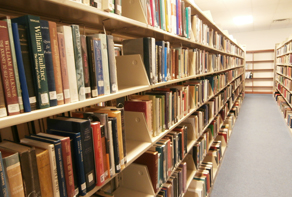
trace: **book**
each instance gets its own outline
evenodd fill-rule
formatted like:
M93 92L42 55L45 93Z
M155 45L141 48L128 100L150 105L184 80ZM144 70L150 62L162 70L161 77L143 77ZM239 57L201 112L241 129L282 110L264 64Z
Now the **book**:
M62 154L64 171L65 178L66 184L67 197L72 197L75 195L74 180L73 170L72 166L71 147L70 138L46 133L38 133L37 135L51 139L57 139L61 141L62 150Z
M56 94L58 106L64 104L64 100L63 87L62 79L61 64L59 46L58 39L57 26L55 22L49 21L48 22L49 30L51 45L52 60L54 73L55 80Z
M40 20L41 31L42 35L42 39L44 52L44 56L46 64L46 69L48 84L50 106L57 106L57 97L55 81L54 70L53 62L52 57L51 44L49 26L48 21L42 20Z
M117 122L117 118L111 117L108 119L111 123L112 124L108 126L110 127L111 125L112 137L112 142L114 158L114 165L115 173L119 173L121 169L121 165L119 153L119 144L118 133Z
M86 36L84 35L80 35L81 43L82 58L83 64L84 77L85 93L86 99L89 98L91 98L91 89L90 78L90 74L88 62L88 56L86 40Z
M84 169L86 184L86 190L87 192L91 190L95 187L96 181L95 177L94 160L93 144L92 137L92 132L89 120L78 119L76 118L57 117L54 119L48 119L47 121L48 129L53 129L66 131L76 133L80 133L81 137L81 141L82 149L85 152L82 152L83 156L84 164Z
M11 51L9 41L9 37L7 23L6 21L0 21L0 35L1 33L0 42L0 50L1 54L0 59L1 64L0 65L1 75L4 93L8 115L12 115L19 114L20 112L18 97L16 89L16 85L14 71L12 59L11 55Z
M41 109L50 107L49 98L49 94L47 77L45 61L43 48L42 41L42 37L40 23L40 18L36 16L28 15L12 19L12 22L18 23L18 25L22 25L25 27L27 35L30 60L32 68L34 87L36 92L37 100L37 107Z
M110 177L113 177L115 174L115 169L114 152L113 136L112 133L112 120L109 119L108 122L108 128L109 144L109 161L110 165L109 163L110 169Z
M7 176L6 172L4 168L4 162L3 164L2 154L0 150L0 175L2 178L0 180L0 196L6 197L10 196L10 191L9 189Z
M3 148L0 148L0 149L2 156L3 164L7 177L7 178L9 185L9 196L14 197L24 197L24 190L23 185L22 176L19 158L19 154L17 152L8 150Z
M85 94L84 75L83 66L82 54L81 47L80 33L79 29L79 25L71 25L72 30L73 44L74 53L75 61L76 76L78 93L79 95L79 101L85 100L86 99Z
M43 142L31 139L25 138L23 138L19 141L23 144L30 145L28 146L33 146L41 148L48 150L49 154L50 163L51 177L53 189L53 193L54 197L58 197L60 196L59 185L57 169L56 162L55 149L53 144Z
M117 78L116 61L115 56L114 45L113 36L111 35L106 35L107 41L108 59L109 70L110 82L110 92L112 93L116 93L118 91Z
M65 41L64 34L62 33L57 33L58 40L59 54L60 60L61 76L63 89L64 101L65 104L71 102L70 93L70 87L69 82L68 69L66 57Z
M0 117L4 117L7 116L7 113L5 101L4 92L3 87L1 74L0 76Z
M51 177L50 162L49 158L49 154L48 150L47 150L40 148L35 147L36 163L37 163L38 175L40 184L40 188L42 196L45 197L49 197L53 196L53 190Z
M22 99L21 87L20 83L18 67L17 62L15 48L13 34L12 25L11 20L9 16L6 16L4 20L5 21L7 22L8 33L9 35L9 39L11 54L13 66L15 79L18 99L20 111L21 113L24 112L23 100Z
M29 195L36 196L41 196L41 191L39 181L38 170L36 160L35 148L27 146L13 142L8 141L4 141L0 143L0 147L10 150L18 152L19 156L20 163L22 175L24 186L24 191L26 196L31 196Z
M78 91L75 64L74 51L73 44L73 40L72 31L70 26L64 26L66 25L63 26L59 26L58 25L57 30L59 33L63 33L64 37L64 44L65 52L64 56L66 56L66 64L67 68L69 85L70 100L71 104L73 102L77 102L79 99L79 95ZM66 97L66 92L64 92L65 99L69 97ZM61 59L62 61L62 55L60 50ZM62 71L62 79L63 77L63 69Z
M114 11L115 9L115 14L122 15L122 0L115 0L115 6Z
M70 137L71 144L72 162L73 171L74 177L74 184L75 182L77 186L77 190L75 186L75 195L79 195L78 194L82 196L86 195L86 186L84 168L84 162L83 158L81 141L81 137L80 133L76 133L59 130L50 129L46 131L48 132L48 133L62 136L66 136Z

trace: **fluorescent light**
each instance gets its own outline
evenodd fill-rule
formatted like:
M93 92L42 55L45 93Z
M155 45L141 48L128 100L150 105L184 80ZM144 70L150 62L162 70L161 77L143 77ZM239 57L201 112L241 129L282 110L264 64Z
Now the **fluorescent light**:
M253 17L250 15L246 16L238 16L234 18L233 19L234 23L237 25L242 25L249 24L253 22Z

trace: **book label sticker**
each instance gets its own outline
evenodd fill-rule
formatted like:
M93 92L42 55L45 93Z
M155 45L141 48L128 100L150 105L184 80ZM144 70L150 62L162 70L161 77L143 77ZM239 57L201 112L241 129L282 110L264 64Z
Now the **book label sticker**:
M4 117L7 116L6 108L0 108L0 117Z
M41 93L41 103L44 104L49 103L48 93L47 95L47 93L43 93L42 95Z
M58 98L57 97L56 91L51 91L50 93L49 91L50 100L54 100Z
M121 5L117 5L117 8L118 12L122 13L120 12L122 12Z
M93 173L91 173L88 175L88 179L89 183L93 181Z
M120 164L116 165L117 172L118 171L121 169L121 165Z
M105 177L108 177L108 171L107 171L104 173Z
M59 101L64 99L63 94L64 93L60 93L58 94L57 95L57 100Z
M92 90L92 97L97 97L98 96L98 92L97 89L93 89L95 90Z
M121 165L125 164L124 163L124 159L125 158L121 159Z
M81 184L81 190L85 190L86 188L86 183L82 183L84 184Z
M36 103L36 97L35 96L33 97L29 97L29 100L30 104Z
M64 89L64 93L65 99L70 98L70 90L68 89Z
M75 193L74 196L77 196L79 193L79 188L77 187L74 192Z
M104 182L104 175L103 173L100 177L100 182Z
M22 97L20 96L19 95L18 100L19 104L22 105L23 103Z
M91 88L89 87L85 87L85 92L86 94L91 92Z
M17 104L11 104L7 106L8 108L8 112L11 113L19 112L20 111L18 102Z
M117 91L117 86L118 85L114 84L113 83L112 88L113 91Z
M104 86L104 82L102 81L98 81L98 86Z
M85 88L84 87L80 87L80 95L85 95Z

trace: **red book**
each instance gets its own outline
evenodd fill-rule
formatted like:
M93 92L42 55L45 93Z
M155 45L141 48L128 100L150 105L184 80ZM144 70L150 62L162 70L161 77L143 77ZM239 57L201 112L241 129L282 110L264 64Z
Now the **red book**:
M154 19L155 21L154 15L153 2L153 0L150 0L150 6L151 16L152 22L152 26L156 26L155 25Z
M8 114L11 115L19 114L20 112L17 91L15 78L14 71L11 54L7 24L7 22L5 21L0 21L0 64L0 68L2 77L2 81L4 92Z
M91 122L92 133L93 137L94 152L95 160L95 164L96 170L95 168L96 174L96 180L97 180L96 184L97 186L101 186L104 182L105 179L104 174L104 169L103 152L102 141L101 137L101 133L100 122Z
M62 152L62 156L64 169L67 195L69 197L73 197L75 196L75 192L74 179L72 161L71 152L71 148L70 137L65 137L52 134L42 133L38 133L38 135L50 138L52 138L61 140Z

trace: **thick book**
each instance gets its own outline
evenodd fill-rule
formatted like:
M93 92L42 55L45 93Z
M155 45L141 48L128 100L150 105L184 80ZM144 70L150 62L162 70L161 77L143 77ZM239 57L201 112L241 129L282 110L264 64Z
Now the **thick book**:
M101 47L101 51L102 67L104 83L104 94L107 95L111 93L110 84L110 79L109 75L110 75L109 71L108 56L107 43L107 39L106 34L95 34L96 37L100 39Z
M20 163L24 186L25 195L28 196L33 196L37 197L41 196L41 192L39 180L38 171L36 160L35 148L27 146L13 142L8 141L4 141L0 143L0 147L8 149L14 151L18 152L19 154Z
M72 31L70 26L64 26L66 25L62 26L58 26L57 29L57 30L59 33L63 33L64 37L64 41L65 45L64 47L65 49L66 63L68 75L69 86L70 98L70 103L79 101L79 99L77 83L76 73L75 64L74 52L73 41ZM65 95L65 100L66 98L66 93L64 93Z
M50 102L50 106L57 106L57 97L55 81L54 70L52 55L51 47L51 43L49 27L48 21L44 20L40 20L41 31L43 44L44 54L45 61L46 63L46 69L48 84L49 96Z
M75 194L83 196L86 195L86 186L84 168L84 164L82 150L81 137L80 133L76 133L59 130L50 129L46 131L48 132L48 133L62 136L66 136L70 137L71 143L71 149L73 165L74 183L76 183L76 184L78 188L76 189L75 190Z
M16 23L12 23L12 27L14 42L16 56L18 71L19 78L20 82L22 98L24 110L24 112L30 112L32 108L31 107L29 96L28 85L28 81L33 79L26 80L26 72L30 73L31 76L31 69L30 69L27 71L25 71L24 64L24 60L22 54L22 48L20 40L19 33L18 24ZM32 91L34 94L34 90L32 86Z
M22 99L21 86L19 77L19 73L18 68L16 55L14 42L12 26L11 20L9 16L6 16L4 20L5 21L7 22L8 32L9 36L9 40L11 52L11 55L13 64L15 79L17 92L19 105L20 111L21 113L24 112L23 100Z
M109 74L110 82L110 92L112 93L116 93L118 91L117 76L116 61L115 57L114 44L113 37L112 35L108 35L106 36L107 40L107 43L108 59Z
M47 143L31 139L25 138L23 138L19 141L23 144L29 145L30 146L34 146L40 148L42 148L48 150L50 163L51 178L53 190L53 193L54 197L60 197L59 185L58 178L58 174L57 172L55 150L54 144Z
M61 76L63 89L64 101L65 104L71 102L70 93L69 77L66 55L65 41L64 34L62 33L57 33L58 40L59 54L60 60Z
M53 191L50 166L49 154L48 150L47 150L40 148L35 147L36 161L37 165L38 173L39 178L40 186L42 197L49 197L53 196Z
M84 77L83 64L81 48L81 41L80 36L79 25L71 25L72 30L73 44L74 53L75 61L76 76L78 93L79 95L79 101L86 100L85 93Z
M84 164L84 168L86 184L86 188L87 192L91 190L95 187L96 181L95 176L94 157L93 144L92 135L92 131L89 120L78 119L76 118L57 117L54 119L48 119L47 121L48 129L54 129L66 131L70 132L79 133L81 134L81 141L83 153Z
M2 178L0 180L0 196L3 197L9 197L10 195L9 187L8 184L9 184L8 181L6 171L5 171L3 162L1 150L0 153L0 175Z
M0 76L0 117L4 117L7 116L7 115L5 100L3 87L1 74Z
M57 139L61 141L62 150L62 154L64 170L65 177L66 183L67 196L69 197L73 197L75 194L74 179L72 163L71 151L71 147L70 138L46 133L38 133L37 135L43 136L44 137L53 139Z
M85 94L86 98L91 98L91 89L90 76L90 72L88 62L88 54L87 49L86 36L84 35L80 35L81 43L82 58L83 66L84 78Z
M19 158L19 154L17 152L8 150L3 148L0 148L0 150L2 154L3 164L9 185L9 192L11 197L25 197L23 185L22 176Z
M44 108L50 107L49 98L48 82L47 77L45 61L43 48L42 41L42 37L40 23L40 18L36 16L28 15L12 19L12 22L14 22L24 26L26 30L28 41L30 60L33 72L34 87L37 94L37 107L41 109Z
M5 97L7 112L8 110L8 115L13 115L18 114L21 112L20 111L17 92L13 65L11 54L11 51L9 41L9 37L7 23L6 21L0 21L0 35L1 33L0 42L0 50L1 54L0 59L1 65L0 63L0 68L4 93Z
M63 197L67 197L65 177L64 170L62 153L62 149L61 140L57 139L52 139L41 136L35 135L31 135L26 137L27 138L43 142L49 143L54 145L55 151L56 162L58 177L59 186L60 196Z
M64 96L63 91L62 76L61 71L60 56L58 43L57 26L55 22L49 21L48 20L50 38L51 44L52 61L53 65L54 74L57 100L58 105L60 105L64 104Z
M119 153L119 144L118 135L117 122L117 118L110 117L108 120L111 122L112 140L113 151L114 161L114 165L115 173L119 173L121 169Z

